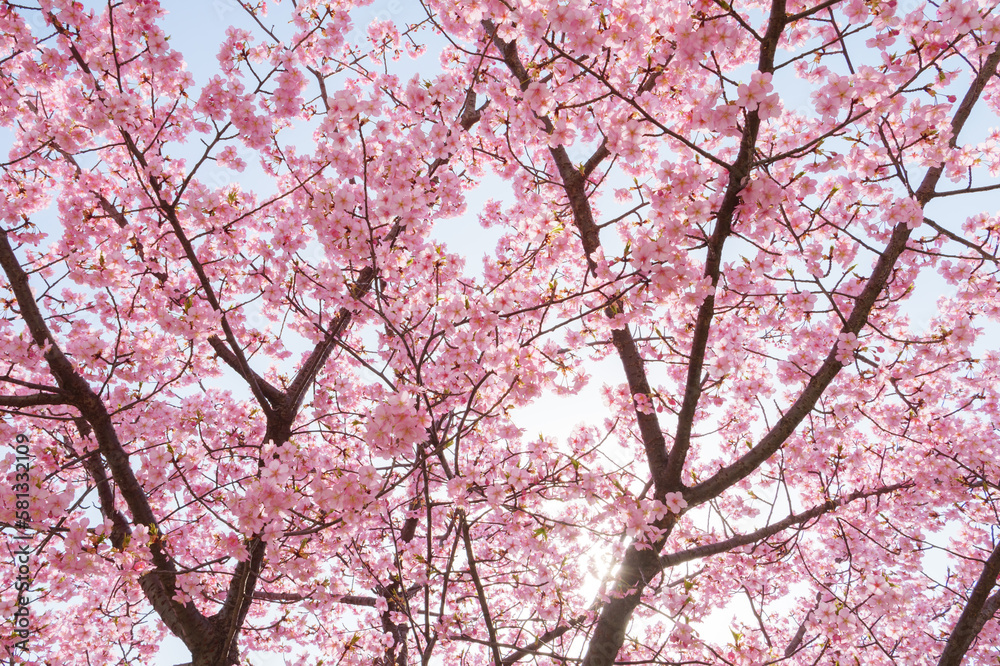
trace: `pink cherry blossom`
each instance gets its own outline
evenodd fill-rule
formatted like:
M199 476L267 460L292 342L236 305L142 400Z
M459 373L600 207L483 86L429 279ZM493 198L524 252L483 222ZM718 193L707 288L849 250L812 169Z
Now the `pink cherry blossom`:
M416 9L356 2L207 3L201 14L155 0L47 0L0 5L0 352L2 579L0 609L18 631L0 636L13 661L62 664L259 663L280 654L287 663L358 665L584 663L994 664L998 570L1000 359L993 341L1000 319L1000 222L990 204L1000 167L999 8L972 0L738 4L643 0L495 2L429 0Z

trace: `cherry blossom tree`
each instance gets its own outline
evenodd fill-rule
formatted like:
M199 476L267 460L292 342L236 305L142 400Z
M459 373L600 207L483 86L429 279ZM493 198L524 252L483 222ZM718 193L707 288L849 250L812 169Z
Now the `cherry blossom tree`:
M0 520L8 554L31 536L30 640L5 629L5 649L30 664L150 664L169 635L184 643L194 666L258 665L275 653L288 664L965 664L995 663L1000 643L1000 446L1000 354L988 339L1000 316L995 199L1000 173L1000 14L988 0L900 3L895 0L559 0L423 0L418 19L364 21L350 1L240 2L212 75L199 82L162 28L167 2L0 1L0 120L11 138L0 176L0 281L4 474ZM480 223L500 238L482 267L434 229L457 217L471 237ZM576 429L537 433L520 427L519 408L580 404ZM14 444L30 441L29 510L18 503ZM8 620L18 607L17 561L5 555L0 606ZM580 396L600 387L601 414Z

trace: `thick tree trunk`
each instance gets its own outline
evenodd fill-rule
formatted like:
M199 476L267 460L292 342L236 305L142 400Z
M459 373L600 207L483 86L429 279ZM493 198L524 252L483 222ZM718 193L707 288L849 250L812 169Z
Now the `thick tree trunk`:
M626 553L609 602L604 605L600 617L590 641L582 666L609 666L615 663L616 657L624 642L626 628L633 612L641 600L643 590L661 571L658 555L659 549L636 550L633 546Z

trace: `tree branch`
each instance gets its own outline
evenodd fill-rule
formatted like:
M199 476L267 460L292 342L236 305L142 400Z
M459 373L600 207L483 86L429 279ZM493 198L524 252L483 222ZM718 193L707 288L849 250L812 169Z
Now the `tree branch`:
M582 624L587 618L587 614L582 614L573 618L568 624L557 627L544 633L531 643L525 647L516 649L502 660L502 666L512 666L525 657L533 655L542 647Z
M155 570L142 576L140 584L153 607L173 633L181 638L192 651L211 633L208 621L191 602L181 604L173 599L177 570L173 561L164 549L156 519L143 489L135 476L127 453L119 440L110 416L103 402L65 356L48 327L31 292L27 275L21 266L10 244L7 230L0 228L0 265L7 276L24 321L35 343L44 350L44 356L53 376L65 395L67 403L76 407L92 429L101 454L107 463L136 525L145 525L152 539L149 545Z
M495 665L502 666L503 661L500 655L498 639L489 608L483 585L479 576L467 521L463 513L461 520L461 529L469 566L470 574L474 583L489 637Z
M986 622L992 617L1000 603L1000 592L988 598L1000 575L1000 542L998 542L986 562L981 573L966 602L964 609L951 633L937 665L940 666L960 666L972 643ZM992 608L992 613L986 614L988 603Z
M274 409L280 409L286 401L285 393L268 382L254 371L248 368L253 377L248 377L243 374L245 370L237 357L218 336L213 335L208 338L208 341L219 357L247 382L256 381L263 394Z
M922 221L940 234L970 249L978 254L981 258L994 263L998 263L998 258L988 253L981 247L976 245L965 238L949 230L925 216Z
M857 500L872 497L876 497L912 487L913 482L905 482L867 491L859 491L837 500L830 500L801 513L793 514L777 522L749 533L736 535L726 540L689 549L666 555L660 556L660 566L665 569L690 561L726 552L739 547L759 542L795 525L803 524Z
M64 405L69 403L62 395L54 394L45 394L39 393L30 395L0 395L0 406L17 408L22 407L50 405Z
M692 488L685 497L690 505L700 504L717 496L737 482L750 474L779 449L813 408L842 367L836 356L836 343L819 369L812 377L797 399L772 428L750 451L705 481ZM890 240L880 256L872 273L855 302L854 308L840 332L858 334L866 324L877 299L887 285L896 261L904 251L912 230L900 222L893 230ZM989 56L967 92L952 121L952 137L950 142L953 147L979 96L990 78L995 75L1000 58L1000 44ZM929 169L915 195L921 207L933 197L933 192L944 170L941 165Z

